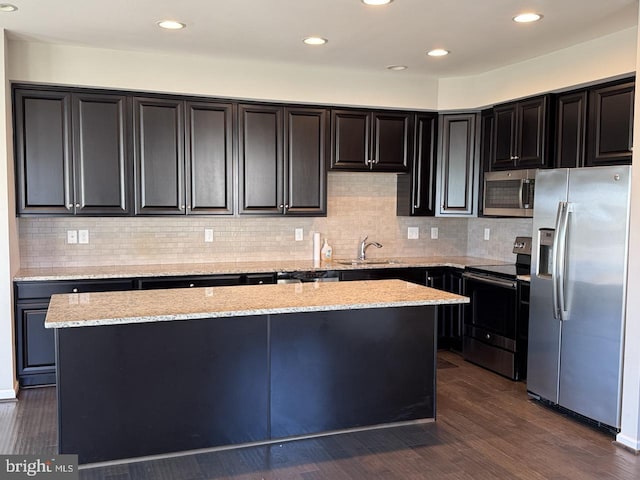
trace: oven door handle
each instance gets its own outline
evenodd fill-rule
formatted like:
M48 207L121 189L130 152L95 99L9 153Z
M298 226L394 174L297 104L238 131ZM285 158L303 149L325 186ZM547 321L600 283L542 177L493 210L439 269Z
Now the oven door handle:
M517 282L498 278L494 278L476 274L468 272L464 272L462 276L464 278L480 282L485 283L504 288L515 289L517 288Z

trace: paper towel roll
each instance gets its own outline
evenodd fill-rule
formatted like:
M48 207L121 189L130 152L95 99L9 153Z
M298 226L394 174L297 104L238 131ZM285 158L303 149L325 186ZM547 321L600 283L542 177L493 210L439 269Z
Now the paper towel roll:
M318 232L314 232L313 237L313 258L314 266L320 267L321 246L320 237L320 233Z

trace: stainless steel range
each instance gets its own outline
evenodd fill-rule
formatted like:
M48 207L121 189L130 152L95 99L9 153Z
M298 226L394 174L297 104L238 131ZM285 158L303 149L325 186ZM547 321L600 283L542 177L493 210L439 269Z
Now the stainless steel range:
M516 263L512 264L468 266L463 274L463 293L470 298L470 304L465 307L464 322L463 355L465 359L512 379L519 380L526 378L527 342L527 317L519 314L520 297L518 275L529 275L531 260L531 237L517 237L512 252L516 254Z

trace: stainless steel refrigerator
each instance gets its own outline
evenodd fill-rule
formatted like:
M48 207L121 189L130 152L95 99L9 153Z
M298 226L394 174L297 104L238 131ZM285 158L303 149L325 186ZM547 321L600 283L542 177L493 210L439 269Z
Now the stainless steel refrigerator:
M534 206L527 387L530 394L613 428L620 429L620 418L626 288L631 166L539 170L536 177Z

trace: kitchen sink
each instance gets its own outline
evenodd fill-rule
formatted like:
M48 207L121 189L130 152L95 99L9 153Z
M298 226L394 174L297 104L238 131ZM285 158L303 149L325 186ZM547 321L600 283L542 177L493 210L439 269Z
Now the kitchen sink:
M371 259L365 260L353 259L351 260L338 260L335 262L344 265L387 265L400 263L398 261L389 259Z

